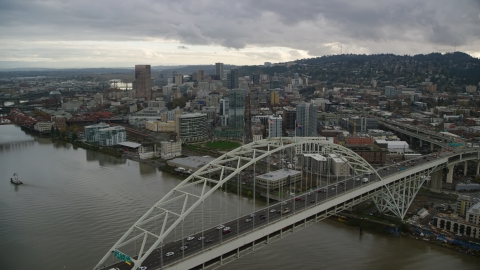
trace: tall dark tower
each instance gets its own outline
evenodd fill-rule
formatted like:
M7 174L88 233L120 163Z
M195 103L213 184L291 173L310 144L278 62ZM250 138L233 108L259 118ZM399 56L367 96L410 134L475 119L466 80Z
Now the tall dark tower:
M231 69L229 73L227 75L227 87L230 91L232 89L236 89L239 87L238 76L238 69Z
M223 76L223 63L215 63L216 70L216 74L215 75L220 77L221 80Z
M145 98L146 100L150 100L151 98L151 66L149 65L135 65L135 83L136 81L135 97L140 98Z

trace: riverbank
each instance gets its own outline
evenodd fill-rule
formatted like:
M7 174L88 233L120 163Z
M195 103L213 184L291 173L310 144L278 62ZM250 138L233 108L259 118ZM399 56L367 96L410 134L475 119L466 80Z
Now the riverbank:
M369 217L353 213L349 214L342 213L331 217L329 219L351 226L359 227L359 233L362 234L363 230L395 237L405 237L416 240L426 242L452 250L476 257L480 257L480 244L467 241L458 240L450 235L446 235L414 225L389 218L382 218L381 216Z
M100 152L111 155L117 157L122 157L123 152L113 148L96 145L87 143L82 141L76 140L66 137L62 138L61 136L56 134L52 136L52 134L48 133L44 133L38 132L32 129L25 126L21 126L21 129L28 134L33 134L36 136L44 138L50 138L54 141L59 141L72 144L74 147L79 147L84 149L89 150Z

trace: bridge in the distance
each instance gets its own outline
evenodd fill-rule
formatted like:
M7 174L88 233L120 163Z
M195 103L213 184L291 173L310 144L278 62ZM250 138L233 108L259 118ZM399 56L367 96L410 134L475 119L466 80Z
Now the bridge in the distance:
M366 200L373 199L380 212L393 214L402 220L405 216L409 207L420 187L427 181L429 186L435 187L448 177L456 164L475 163L479 172L480 148L464 149L425 156L379 169L375 169L358 155L349 149L317 137L287 138L266 139L245 145L223 155L196 171L164 196L137 221L108 251L94 269L196 269L213 268L260 248L314 222L322 220ZM241 207L240 203L230 205L224 200L215 200L211 195L215 192L224 195L227 190L238 194L239 198L245 193L253 199L253 205L247 209ZM261 195L279 199L274 204L269 201L259 207L256 201Z

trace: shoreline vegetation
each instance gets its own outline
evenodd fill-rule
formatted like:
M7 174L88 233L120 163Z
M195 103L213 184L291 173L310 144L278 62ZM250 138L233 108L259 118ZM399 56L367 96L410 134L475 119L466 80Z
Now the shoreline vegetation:
M375 216L373 217L362 214L358 208L349 213L339 213L328 218L349 226L354 226L359 228L359 233L362 234L363 229L370 232L396 237L407 237L415 240L424 241L439 246L477 257L480 257L480 251L472 249L438 238L438 233L434 233L429 235L423 234L423 229L420 229L420 234L418 227L391 218ZM77 140L75 136L70 136L66 133L57 131L50 134L40 133L26 127L22 126L22 130L44 137L49 137L55 140L70 143L74 146L89 150L96 151L120 158L124 156L124 152L108 147L103 147L87 143ZM240 187L242 197L254 198L253 190L238 183L231 183L227 182L221 190L233 194L238 194L238 188ZM170 166L165 163L154 165L150 163L151 159L142 160L140 159L133 159L126 155L125 158L138 162L142 162L158 168L158 170L167 173L178 176L183 179L187 175L176 172L174 167ZM219 146L214 144L211 148L199 143L198 145L184 145L183 148L193 151L198 152L198 154L207 154L220 157L221 153L217 152L213 146ZM259 199L266 202L267 198L261 196L261 191L255 190L255 199ZM226 150L225 145L231 146L231 144L224 144L222 142L219 150ZM211 186L215 185L212 183L207 183ZM438 196L438 193L432 194Z

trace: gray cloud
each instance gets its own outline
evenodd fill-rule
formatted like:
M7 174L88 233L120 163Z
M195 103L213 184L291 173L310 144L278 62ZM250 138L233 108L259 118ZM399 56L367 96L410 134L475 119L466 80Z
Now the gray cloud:
M176 47L179 49L187 50L188 48L188 47L181 45Z
M17 47L15 42L56 42L56 48L61 48L61 42L101 42L105 41L126 42L148 42L160 39L176 41L181 44L207 46L212 45L235 49L241 49L249 46L264 47L290 47L290 57L300 57L298 50L308 51L311 56L339 53L338 45L342 44L344 53L378 53L389 52L403 54L426 53L441 48L448 48L456 44L458 50L480 53L478 46L480 39L480 2L476 0L400 0L382 1L364 0L360 1L338 0L318 1L314 0L282 1L265 0L223 1L214 0L170 1L143 0L131 1L105 0L101 1L85 0L44 1L26 0L2 0L0 4L0 50L12 57L17 48L35 50L27 45ZM46 56L56 58L50 51L44 50ZM178 49L188 48L182 45Z

